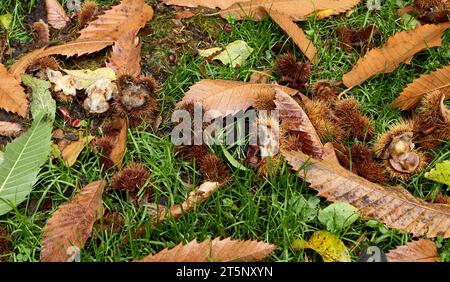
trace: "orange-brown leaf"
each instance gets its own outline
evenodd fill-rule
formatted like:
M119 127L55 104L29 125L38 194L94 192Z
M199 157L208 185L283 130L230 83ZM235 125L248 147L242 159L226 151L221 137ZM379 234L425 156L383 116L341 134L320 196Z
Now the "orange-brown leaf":
M89 23L87 27L80 31L80 37L76 40L109 40L116 41L126 33L131 31L135 36L141 28L153 17L153 10L150 6L145 4L144 0L124 0L118 5L113 7L95 20Z
M312 156L317 159L321 158L323 154L323 146L317 133L309 118L305 112L295 100L287 94L280 90L276 90L276 93L274 102L279 113L280 118L282 122L282 126L285 130L298 133L302 144L302 151Z
M450 65L437 70L421 76L408 85L396 99L392 104L392 106L399 108L402 110L408 110L412 109L418 105L422 97L423 96L436 90L440 90L442 93L446 93L447 97L450 97Z
M112 49L110 60L107 66L115 70L115 71L118 76L125 75L138 76L141 72L141 68L140 64L141 60L141 51L142 43L139 42L139 38L135 36L134 32L127 32L115 42L115 44Z
M280 13L275 10L267 10L267 12L270 16L280 27L294 42L312 63L317 63L318 59L316 56L317 50L313 43L307 38L304 32L293 20L290 16L286 15Z
M14 64L10 67L10 72L16 79L20 79L21 74L25 73L28 67L32 64L38 59L52 55L63 55L68 57L75 56L80 56L85 54L89 54L103 49L113 44L113 41L105 40L87 40L85 41L73 41L60 45L35 50L27 54L22 57Z
M0 65L0 108L10 112L15 113L25 118L28 113L28 104L27 97L24 90L20 84L7 70L1 63Z
M41 261L48 262L62 262L67 261L70 256L70 247L76 247L80 250L86 241L91 235L92 229L95 222L103 213L101 197L105 186L105 181L96 181L86 186L72 199L59 207L47 222L44 228L42 238Z
M13 136L15 137L19 135L23 132L24 128L20 124L12 122L4 121L0 121L0 135L7 136Z
M238 240L232 240L229 238L224 239L216 238L217 239L203 241L201 244L194 240L184 246L181 244L172 249L165 249L155 255L150 255L138 261L139 262L222 262L245 261L258 261L267 257L270 253L276 249L276 246L265 242L248 240L244 241Z
M205 111L211 110L215 110L219 112L224 116L246 110L254 104L256 98L260 95L273 93L274 95L276 89L282 90L290 95L295 95L298 91L284 86L269 84L254 84L235 81L215 79L217 80L204 79L192 86L181 101L176 105L179 107L193 102L197 102L201 103Z
M225 9L238 2L243 2L252 1L250 0L240 0L242 1L236 0L162 0L162 2L168 5L173 5L189 7L196 7L200 6L210 8L218 8Z
M386 256L389 262L439 262L436 245L433 241L425 239L420 239L417 241L413 241L405 245L400 246L395 249L388 252Z
M315 12L326 10L329 11L326 16L336 15L351 9L358 4L362 0L318 0L314 1L308 0L255 0L253 1L239 1L236 3L218 13L225 18L231 14L237 15L238 19L242 19L247 16L251 16L257 20L261 19L266 14L264 11L272 10L285 15L288 15L295 20L304 20Z
M450 22L439 24L422 25L413 30L404 31L400 32L389 38L387 42L382 47L370 50L364 57L359 59L357 63L350 72L346 73L343 77L344 84L348 87L352 87L360 84L369 78L378 74L389 73L393 71L404 62L408 63L416 53L428 48L436 47L441 45L443 32L450 27Z
M175 205L169 208L170 209L165 209L161 210L159 214L155 215L152 220L153 224L155 224L159 221L164 221L164 220L173 218L175 219L180 217L184 214L196 208L198 204L200 204L207 200L210 196L220 188L220 184L217 182L206 182L201 184L198 188L191 192L186 200L180 205Z
M346 202L358 208L363 216L380 221L389 227L412 233L415 236L437 237L441 236L446 238L450 237L450 206L441 204L432 204L416 198L405 189L399 186L391 187L376 184L356 175L339 165L333 150L333 146L329 142L325 147L324 160L316 160L301 152L283 150L282 154L294 170L301 170L298 175L308 181L311 187L319 192L318 195L323 197L332 202L341 201Z
M48 22L53 28L57 29L61 29L65 27L70 20L60 3L56 0L45 0L45 4L47 15Z
M32 26L34 31L33 35L38 45L41 46L45 45L49 43L50 35L48 26L42 19L38 21L33 23Z
M115 143L109 156L109 158L113 163L119 167L121 167L123 162L123 158L125 154L126 149L127 133L128 127L127 123L125 119L121 119L117 122L120 123L120 131L118 135Z

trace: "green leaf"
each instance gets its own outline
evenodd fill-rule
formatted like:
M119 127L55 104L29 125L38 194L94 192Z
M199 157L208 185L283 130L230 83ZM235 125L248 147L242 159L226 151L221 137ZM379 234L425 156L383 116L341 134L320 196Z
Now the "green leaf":
M359 214L358 209L347 203L341 202L337 202L330 205L324 209L319 211L319 215L318 218L321 223L326 226L327 230L333 233L337 233L354 223L358 219L360 215Z
M24 201L31 191L33 186L37 180L37 176L41 166L47 161L50 152L52 128L55 114L55 101L51 98L51 94L46 87L49 83L27 76L23 76L25 84L31 87L33 91L33 101L31 105L33 120L31 127L17 139L7 145L3 156L4 160L0 165L0 215L7 213L16 206Z
M49 90L51 83L47 81L41 80L25 74L26 75L22 75L22 82L33 90L33 102L31 105L31 112L33 117L37 116L41 113L48 115L49 119L54 120L55 118L56 107L56 103L53 99Z
M241 40L237 40L224 47L226 49L212 59L215 60L220 60L224 65L231 64L233 68L238 65L242 65L245 61L250 55L254 49L248 46L246 42ZM199 50L199 55L203 57L208 57L221 50L223 48L216 47L209 49L203 50Z
M425 178L441 183L445 184L450 186L450 160L446 160L441 163L438 163L435 168L430 171L425 173Z
M315 231L311 236L308 241L298 239L294 241L292 245L293 249L297 251L303 249L311 249L315 251L320 254L324 262L351 262L350 254L342 241L335 235L326 231Z
M292 211L297 215L299 220L303 223L311 222L317 217L317 213L319 202L320 204L320 199L316 197L308 197L307 199L302 195L295 195L289 199L289 206Z
M404 14L401 16L401 20L404 26L405 26L405 30L410 30L414 29L421 24L420 23L415 17L414 17L409 14Z
M8 30L13 19L13 15L8 13L7 14L1 15L0 16L0 25L7 30L7 28Z
M226 148L222 146L222 150L225 156L232 166L240 170L244 170L245 171L249 169L247 168L236 160L226 149Z

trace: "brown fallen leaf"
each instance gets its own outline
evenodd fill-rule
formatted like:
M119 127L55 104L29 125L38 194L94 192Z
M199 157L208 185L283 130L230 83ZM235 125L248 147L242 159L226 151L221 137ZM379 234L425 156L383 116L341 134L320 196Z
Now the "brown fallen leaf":
M50 34L48 25L47 25L42 19L32 24L33 31L34 29L33 36L38 46L43 46L49 43Z
M291 37L294 42L312 63L318 63L318 57L316 56L317 50L313 43L307 38L304 32L293 20L290 16L286 15L280 13L275 10L268 9L267 12L270 16L280 27L289 37Z
M122 166L123 162L123 158L125 154L126 150L126 146L128 127L127 122L126 120L121 118L116 122L120 124L120 131L117 137L111 152L109 155L109 158L114 164L120 168Z
M61 29L65 27L70 20L60 3L56 0L45 0L45 4L47 15L48 22L53 28L57 29Z
M378 38L381 34L378 29L375 25L370 25L366 27L358 30L356 30L346 27L339 27L335 29L335 33L340 41L341 48L347 52L351 52L354 50L360 51L368 48L372 48L376 45L372 42L370 42L372 38Z
M395 249L388 252L386 256L389 262L439 262L436 245L433 241L425 239L419 239L418 241L414 241L410 242L405 245L400 246Z
M81 249L86 241L91 235L93 226L97 219L103 215L103 207L101 199L106 182L102 180L91 183L85 187L74 197L69 201L58 208L47 222L44 228L41 240L42 244L40 257L42 262L65 262L70 258L73 248Z
M232 240L229 238L224 239L216 238L217 239L203 241L201 244L194 240L184 246L181 244L170 250L167 248L163 250L155 255L149 255L140 260L135 261L137 262L219 262L248 261L258 261L263 259L276 249L276 246L265 242L248 240L244 241L238 240Z
M217 182L205 182L197 188L194 191L190 192L188 198L180 205L175 205L167 209L162 210L156 215L152 219L152 223L155 224L158 222L170 219L176 219L180 217L184 214L196 208L200 204L207 200L211 195L219 189L221 185Z
M22 117L27 117L28 113L28 102L27 97L19 81L16 80L13 75L10 74L4 66L5 65L0 64L0 108L13 113L16 113Z
M77 41L84 40L107 40L116 41L126 33L131 32L136 36L138 32L153 16L153 9L142 0L122 0L120 4L113 7L102 14L95 20L89 23L87 27L81 30Z
M384 186L376 184L356 175L339 165L335 155L333 146L329 143L325 145L323 160L316 160L301 152L282 150L282 154L294 170L299 171L299 176L309 182L311 187L319 192L318 195L323 197L332 202L340 201L348 203L358 208L364 217L377 220L385 224L389 227L412 233L415 236L425 236L431 238L439 236L446 238L450 237L450 206L441 204L432 204L416 198L401 186Z
M321 159L323 152L323 146L318 135L317 134L315 129L304 110L300 106L294 99L284 92L280 90L276 90L275 100L274 100L276 107L279 112L279 115L282 122L281 125L284 130L297 133L300 137L302 151L312 156L317 159Z
M115 70L117 76L125 75L129 75L137 77L141 72L141 64L140 66L141 58L141 50L142 44L137 36L136 37L133 31L126 33L116 41L113 47L109 63L107 63L107 67L109 67Z
M450 65L449 65L427 74L422 75L407 86L391 105L402 110L408 110L412 109L418 105L420 101L423 96L436 90L440 90L442 93L446 93L447 97L450 97Z
M422 25L413 30L403 31L389 38L387 42L382 47L370 50L364 57L359 59L357 63L350 72L346 73L343 77L343 81L346 86L350 88L360 84L369 78L378 74L385 73L389 73L393 71L404 62L409 63L415 54L425 49L440 46L442 42L442 35L444 31L450 27L450 22L439 24Z
M113 44L115 42L108 40L87 40L85 41L73 41L60 45L43 48L35 50L27 54L22 57L15 63L11 67L9 71L16 79L20 80L21 74L25 73L28 67L34 63L38 59L53 55L62 55L68 57L75 56L79 56L96 52L105 48Z
M272 74L272 71L270 70L265 70L267 71L258 72L254 72L251 76L249 80L249 83L254 84L258 83L267 84Z
M218 8L225 9L238 2L243 2L250 1L252 0L240 0L242 1L236 0L162 0L162 2L168 5L173 5L189 7L196 7L200 6L215 9L213 8Z
M336 15L349 10L361 2L361 0L318 0L314 1L308 0L255 0L253 1L240 1L217 13L218 14L225 18L232 14L236 15L238 19L242 19L247 16L251 16L256 20L260 20L266 15L266 11L274 11L292 17L295 21L304 20L315 12L327 11L326 16Z
M177 105L178 108L190 103L198 102L202 104L204 111L213 110L217 111L223 116L230 114L234 114L240 111L244 111L253 105L257 96L266 93L275 93L275 89L280 89L292 96L298 93L298 91L287 87L271 84L250 84L238 81L222 80L218 79L214 80L208 79L204 79L192 86L181 101Z
M0 121L0 135L7 136L11 136L16 137L20 135L23 132L24 128L20 124L12 122L4 121Z
M91 142L94 138L95 137L90 136L84 137L80 132L79 137L78 141L74 141L67 145L61 152L61 157L65 162L66 166L70 167L74 165L80 154L83 150L85 146Z
M194 12L187 10L176 14L175 18L180 20L183 19L187 19L192 17L196 15Z

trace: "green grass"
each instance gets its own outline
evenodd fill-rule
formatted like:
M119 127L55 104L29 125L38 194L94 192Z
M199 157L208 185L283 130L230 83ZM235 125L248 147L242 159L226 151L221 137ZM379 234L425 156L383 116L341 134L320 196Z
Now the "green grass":
M200 241L208 238L223 237L262 240L278 245L278 249L269 256L268 261L305 261L305 252L293 252L291 245L295 238L306 239L316 230L324 229L317 219L305 220L305 210L298 205L299 198L316 199L314 191L291 171L287 164L283 164L278 174L263 178L252 171L241 171L229 166L233 171L232 180L210 199L193 211L179 219L163 223L155 227L151 227L151 215L145 207L138 208L120 194L109 192L103 197L105 206L112 211L120 212L125 218L124 229L118 232L95 230L82 252L82 261L127 261L196 239ZM245 40L255 51L244 65L237 69L214 63L205 63L205 77L198 71L204 61L193 54L192 48L187 48L179 55L176 68L172 68L159 93L163 117L162 132L168 132L170 124L170 115L175 103L181 99L188 88L202 78L235 79L245 81L256 71L272 69L277 55L291 48L299 58L304 57L273 21L267 19L260 22L245 21L233 24L232 33L216 32L208 38L212 46L223 46L237 39ZM67 168L56 161L48 161L42 171L29 201L19 206L16 211L0 217L0 224L6 225L13 238L13 251L10 261L39 261L40 236L46 221L57 207L71 198L85 184L103 177L109 180L112 171L100 170L99 157L89 150L85 150L73 168ZM361 55L356 52L349 54L340 50L333 29L342 25L360 28L372 23L378 26L382 34L382 42L406 27L395 16L395 0L383 1L382 11L369 12L362 4L348 17L344 15L318 21L311 19L300 24L318 47L320 60L313 70L309 83L322 79L341 80L343 74L349 71ZM189 192L185 184L199 185L201 178L193 164L185 162L177 157L169 136L144 128L139 128L128 131L126 162L137 161L144 163L152 172L147 186L155 188L155 202L181 203ZM406 116L388 106L407 84L424 72L433 70L448 63L450 55L447 49L450 35L447 31L442 47L424 51L414 57L410 65L403 65L390 74L377 76L354 88L347 95L355 97L363 104L364 110L375 122L377 132L381 133L390 125ZM376 245L385 251L407 242L411 237L371 220L360 219L339 236L351 251L352 257L355 261L362 246ZM20 4L26 1L1 1L0 13L16 11L10 41L29 42L29 37L22 20L33 4ZM417 197L427 198L439 192L449 194L448 187L425 179L421 173L408 182L399 183ZM450 143L447 143L434 153L430 168L437 162L450 158ZM439 251L443 260L450 261L450 242L438 238ZM151 45L154 37L144 37L143 57L152 54L156 47ZM30 210L31 204L39 206L48 199L52 200L52 209L43 212ZM199 17L185 21L195 24L212 20ZM137 239L133 235L143 225L146 233ZM240 160L242 148L234 148L230 151ZM321 260L315 253L306 251L309 260ZM315 212L329 204L322 198ZM143 66L156 67L154 61L144 62ZM220 26L226 22L215 18L213 24ZM283 45L282 51L277 53L273 51L276 45ZM105 5L118 1L97 1ZM356 243L361 236L366 236L362 243ZM124 239L130 240L122 247Z

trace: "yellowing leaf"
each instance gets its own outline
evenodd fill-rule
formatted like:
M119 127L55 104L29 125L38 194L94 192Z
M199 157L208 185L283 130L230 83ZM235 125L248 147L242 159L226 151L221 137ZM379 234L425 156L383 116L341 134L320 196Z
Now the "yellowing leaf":
M212 59L215 60L219 60L226 65L231 64L232 67L236 67L238 65L242 65L245 61L250 55L254 49L248 46L247 42L240 40L236 40L225 47L225 50L224 50ZM221 50L222 50L220 47L213 48L204 50L199 50L199 55L203 57L208 57Z
M441 183L445 184L450 186L450 160L446 160L441 163L438 163L435 168L434 168L430 171L425 173L425 178Z
M315 231L311 236L308 241L304 241L298 239L293 242L293 249L296 250L307 249L311 249L315 251L320 254L324 262L351 262L350 254L342 241L335 235L329 232L325 231Z
M209 261L218 262L249 261L258 261L263 259L269 255L272 251L276 249L276 246L262 242L249 240L245 241L237 240L232 240L229 238L224 239L216 238L217 239L203 241L202 243L198 243L194 240L184 246L181 244L172 249L165 249L155 255L150 255L136 262L211 262Z
M3 26L4 29L9 29L11 23L13 19L13 15L8 13L7 14L1 15L0 16L0 25Z
M87 144L88 144L95 138L92 136L83 137L81 133L78 140L70 143L70 144L63 149L61 153L61 157L65 162L66 166L70 167L74 165L79 155Z
M72 76L77 81L77 85L78 85L83 89L87 88L97 81L101 79L106 79L112 81L116 79L116 76L114 70L110 68L99 68L93 71L91 70L69 70L63 69L66 73Z
M328 8L324 9L320 9L315 11L311 14L306 17L312 16L316 16L314 17L319 20L319 19L323 19L329 17L334 14L334 10L331 8Z

